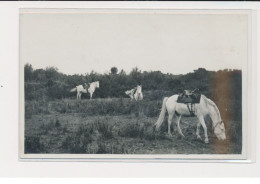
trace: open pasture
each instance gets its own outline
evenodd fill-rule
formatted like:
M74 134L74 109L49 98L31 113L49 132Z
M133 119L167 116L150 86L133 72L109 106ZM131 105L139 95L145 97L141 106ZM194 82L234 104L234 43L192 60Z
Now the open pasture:
M98 99L77 101L73 99L69 99L50 101L26 101L25 106L25 153L53 153L57 154L62 153L85 154L237 154L241 153L241 122L230 119L224 120L226 128L227 140L223 142L218 141L211 130L211 124L208 118L207 123L210 144L206 144L202 141L196 139L196 125L198 121L196 117L183 117L181 121L181 125L185 138L181 137L173 126L174 133L172 137L167 136L167 115L160 131L156 131L154 125L159 115L161 108L162 100L145 100L137 102L124 98L109 98L105 99ZM201 129L201 135L203 138L203 129Z

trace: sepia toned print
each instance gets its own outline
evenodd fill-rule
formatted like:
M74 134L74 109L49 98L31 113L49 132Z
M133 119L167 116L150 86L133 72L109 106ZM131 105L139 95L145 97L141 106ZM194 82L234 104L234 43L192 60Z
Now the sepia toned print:
M20 12L20 59L22 80L21 127L20 148L22 158L64 158L61 154L69 158L130 158L165 158L225 158L236 159L243 155L244 123L243 98L245 85L243 81L247 71L248 13L217 13L213 11L195 11L191 12L165 11L105 11L98 10L94 11L58 10L52 10L38 11L25 10Z

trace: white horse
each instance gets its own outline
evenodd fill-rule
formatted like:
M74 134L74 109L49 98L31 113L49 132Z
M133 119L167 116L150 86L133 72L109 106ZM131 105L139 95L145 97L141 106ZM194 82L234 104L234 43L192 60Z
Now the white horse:
M87 87L87 84L84 84L84 88L83 85L79 85L74 88L69 91L71 92L75 92L76 90L77 94L77 100L81 100L81 97L82 93L86 93L89 92L90 94L90 99L92 99L93 94L96 88L99 88L99 81L95 81L97 82L93 82L89 84L89 88L87 90L88 85Z
M141 85L137 85L135 95L134 93L134 97L136 101L141 100L143 99L142 88L142 86Z
M196 104L194 104L194 113L200 121L197 124L197 129L196 131L197 139L201 139L200 134L200 126L202 125L204 132L205 138L204 142L206 143L210 142L208 141L207 128L204 120L205 116L209 115L212 121L212 125L214 132L216 136L219 140L225 140L226 138L225 131L225 127L223 122L221 119L220 113L215 103L201 94L201 98L200 103ZM184 137L180 127L180 120L182 115L185 116L190 116L190 111L187 106L187 104L180 103L176 103L179 95L174 95L170 97L165 97L163 101L162 108L160 115L156 123L155 124L157 131L159 128L164 120L166 110L167 110L169 115L168 118L168 133L170 137L171 135L171 131L170 129L173 117L176 116L177 118L177 128L180 135Z
M125 94L129 96L132 102L133 98L134 100L134 95L136 88L133 89L125 91Z
M142 88L142 87L143 86L139 85L138 86L130 90L125 91L125 94L129 96L132 102L133 99L137 100L135 101L141 100L143 99Z

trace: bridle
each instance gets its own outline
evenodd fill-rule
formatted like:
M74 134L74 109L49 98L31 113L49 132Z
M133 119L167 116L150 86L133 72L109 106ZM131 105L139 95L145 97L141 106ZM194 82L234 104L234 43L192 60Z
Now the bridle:
M213 128L213 131L215 131L215 129L217 126L222 124L223 123L222 119L221 121L217 122Z

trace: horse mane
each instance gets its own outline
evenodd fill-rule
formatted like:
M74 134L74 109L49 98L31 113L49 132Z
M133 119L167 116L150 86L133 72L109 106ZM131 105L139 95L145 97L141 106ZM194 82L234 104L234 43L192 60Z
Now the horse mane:
M215 110L220 119L221 119L220 112L216 104L210 99L203 95L201 95L205 100L207 102L207 106L208 105L212 106Z

